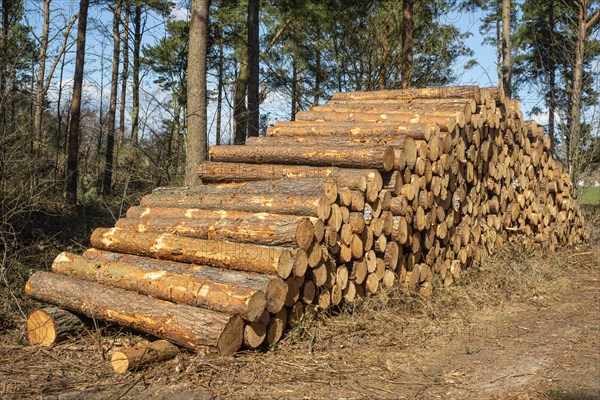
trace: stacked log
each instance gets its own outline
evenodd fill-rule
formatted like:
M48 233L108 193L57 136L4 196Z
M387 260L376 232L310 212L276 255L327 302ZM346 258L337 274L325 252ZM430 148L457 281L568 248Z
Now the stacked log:
M92 248L80 256L62 252L55 261L51 273L34 274L27 290L33 296L77 312L133 327L191 348L209 347L227 355L243 345L251 349L280 340L286 327L295 324L307 310L325 310L399 284L428 297L434 288L454 284L465 268L478 263L507 242L518 241L528 245L550 247L581 242L588 235L567 174L550 153L549 140L534 122L523 121L518 102L505 97L500 88L451 87L336 94L328 104L297 113L296 121L278 123L268 128L266 137L250 138L245 146L211 146L209 160L198 167L203 185L186 188L159 188L142 199L140 206L132 207L114 228L98 228L91 237ZM196 319L186 325L177 319L182 311ZM157 309L174 318L161 319ZM210 325L203 331L194 321ZM141 300L139 311L131 302ZM155 303L157 308L150 313L148 306Z

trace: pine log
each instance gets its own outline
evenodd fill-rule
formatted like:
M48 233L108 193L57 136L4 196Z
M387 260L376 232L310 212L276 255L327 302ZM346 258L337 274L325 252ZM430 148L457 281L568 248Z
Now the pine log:
M438 113L444 114L454 112L463 112L465 116L465 123L471 122L471 118L476 108L476 101L464 99L466 100L454 101L447 103L434 102L434 103L421 101L409 103L393 102L383 102L379 101L367 103L358 102L346 103L335 103L318 106L313 106L309 112L331 112L348 113L363 112L384 113L388 114L395 113L409 113L413 112L433 114Z
M151 208L147 207L133 206L128 209L126 214L128 219L138 219L142 220L151 219L192 219L225 220L236 220L241 224L246 224L246 220L253 221L262 221L263 224L270 220L276 223L284 221L291 223L295 221L302 222L303 218L309 218L313 225L314 234L314 238L318 243L323 239L325 226L323 220L317 217L301 217L282 214L276 214L263 212L257 213L238 211L212 210L206 210L194 208L162 207Z
M238 315L230 315L190 306L171 303L131 292L56 274L40 271L31 276L26 285L25 290L28 295L38 300L60 305L69 310L141 331L165 339L194 350L202 350L207 347L223 355L233 354L241 347L243 336L243 321Z
M317 148L310 146L239 146L213 146L208 150L212 161L230 162L234 161L263 164L283 164L281 163L318 166L332 166L352 168L373 168L388 171L393 167L393 150L387 146L359 145L346 145L335 147Z
M287 136L298 137L307 136L312 138L334 136L339 138L344 137L363 138L389 136L391 137L399 135L406 137L410 137L414 139L429 140L432 134L440 130L436 124L416 123L355 123L333 122L301 122L287 122L286 125L272 126L267 128L267 137L261 140L268 142L270 137L278 137Z
M337 187L336 182L331 178L326 176L322 177L315 177L291 179L266 180L249 182L235 182L206 184L183 188L179 187L161 187L154 189L152 193L158 195L191 195L218 194L222 195L231 194L238 194L271 195L278 194L300 196L319 196L324 195L332 202L336 201Z
M137 346L122 349L114 352L111 358L111 364L115 373L119 374L123 374L129 371L135 371L150 365L173 358L178 354L179 350L176 346L165 340L159 340L153 342Z
M411 101L415 99L438 99L442 100L447 99L472 99L480 103L481 101L481 92L478 86L450 86L446 87L416 88L389 90L384 90L365 92L351 92L335 93L332 100L354 100L358 101L371 100L384 100Z
M265 308L266 301L264 292L254 290L240 286L228 285L183 275L175 274L166 270L131 264L118 263L107 261L93 260L65 252L57 256L52 265L52 272L135 292L176 303L196 306L231 314L238 314L243 318L249 321L253 321L261 315Z
M35 311L30 314L27 319L27 334L28 340L31 345L37 345L47 347L51 346L61 341L85 331L86 327L79 317L69 312L57 307L47 307Z
M183 262L207 264L217 267L245 271L272 274L277 274L285 279L291 274L294 263L294 251L285 247L265 246L181 237L169 234L160 234L132 232L118 228L97 228L92 234L90 241L91 245L97 249L106 250Z
M375 174L379 174L378 170L350 169L331 167L317 167L301 165L263 164L228 162L215 162L205 161L200 165L199 170L200 176L204 183L217 182L238 182L283 179L299 179L331 176L337 183L339 187L347 187L353 190L365 191L367 181Z
M317 217L324 219L329 218L330 204L326 197L271 195L267 196L257 195L232 194L220 195L216 194L196 195L174 195L148 195L141 199L140 205L147 208L166 207L194 208L212 210L241 211L255 213L269 212L270 213Z
M305 250L309 248L315 239L315 230L310 218L282 215L278 218L267 217L262 219L260 215L250 213L247 218L239 218L234 214L233 218L224 210L217 218L193 218L180 219L176 218L134 219L130 218L118 220L114 226L136 232L171 233L188 237L204 239L225 240L237 242L276 246L297 246Z
M132 255L104 251L91 248L85 251L82 256L100 264L107 262L119 263L125 266L134 265L136 268L167 271L175 274L189 276L202 280L220 283L227 286L237 286L264 292L266 297L266 309L273 314L279 312L283 306L286 296L287 286L281 278L271 275L232 270L228 270L202 265L187 264L172 261L160 260Z
M374 123L392 123L401 124L412 123L437 124L443 131L452 132L457 125L464 127L465 119L463 112L439 112L435 113L431 112L384 112L362 111L349 112L323 111L302 111L296 114L296 121L310 121L319 122L324 121L328 122L357 123L371 122ZM277 122L275 126L280 126Z

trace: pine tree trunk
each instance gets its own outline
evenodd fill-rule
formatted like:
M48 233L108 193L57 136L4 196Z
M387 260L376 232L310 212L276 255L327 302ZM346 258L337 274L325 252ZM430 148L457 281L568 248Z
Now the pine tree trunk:
M292 66L291 99L291 104L290 121L294 121L297 110L297 74L298 76L297 65L296 54L294 53L293 57Z
M123 57L123 68L121 77L122 81L120 99L119 122L119 126L117 147L117 151L121 149L123 145L125 129L125 115L126 97L129 68L129 29L130 9L129 5L126 5L125 10L125 17L123 25L123 43L122 47Z
M512 69L511 46L511 0L502 0L502 39L503 59L502 74L503 88L506 96L510 98L512 95L512 88L511 77Z
M549 54L550 54L548 67L549 79L549 94L548 105L549 109L548 132L551 141L550 146L550 150L551 154L555 155L555 122L556 100L556 71L555 54L554 31L555 27L554 14L554 0L549 0L549 15L548 28L550 37Z
M118 0L114 11L113 22L113 56L111 82L111 93L109 102L108 123L107 137L104 170L102 184L102 195L110 195L112 191L113 159L116 124L116 113L118 89L120 49L120 32L119 32L121 8L122 8L122 0Z
M40 151L42 136L42 114L43 116L44 87L45 67L46 63L50 24L50 6L51 0L44 0L44 9L43 13L44 17L42 34L41 38L38 58L39 64L36 80L36 87L34 113L34 128L33 149L35 155Z
M403 58L402 67L401 88L407 88L411 87L413 67L413 43L414 21L413 9L415 0L403 0L402 40L402 50Z
M89 4L89 0L80 0L80 7L78 27L76 61L73 83L73 95L71 105L71 115L68 144L67 177L67 197L70 204L76 204L77 198L77 190L78 174L77 170L78 164L79 139L80 133L80 120L82 89L83 78L85 59L85 48L87 19Z
M137 146L139 138L139 96L140 74L140 53L142 36L141 27L141 15L142 11L140 3L136 2L133 21L134 27L133 65L132 78L133 79L132 86L132 123L131 142L133 146Z
M313 105L319 105L320 94L321 88L320 90L321 78L321 53L319 49L317 49L316 54L315 76L315 80L314 95Z
M248 18L247 22L248 34L248 66L249 70L248 81L248 137L259 137L259 54L260 50L259 45L259 0L248 0Z
M570 129L569 148L568 152L569 172L573 182L576 182L579 168L580 137L581 131L581 107L582 85L583 68L585 48L585 42L587 34L587 14L588 0L579 0L578 5L577 36L575 58L575 63L573 66L573 76L571 96L570 125Z
M248 125L248 111L246 107L246 95L248 79L248 69L246 53L246 46L244 46L239 57L239 72L235 83L234 104L234 144L245 144Z
M186 165L185 180L187 185L194 185L200 183L196 167L207 158L207 111L206 74L206 61L208 34L209 0L192 0L192 13L190 29L190 37L188 59L187 109L188 128L186 146Z
M218 32L219 50L218 73L218 84L217 107L216 136L216 145L221 145L221 135L222 115L223 89L224 81L223 83L224 65L224 51L223 34L222 27L219 25L217 28Z

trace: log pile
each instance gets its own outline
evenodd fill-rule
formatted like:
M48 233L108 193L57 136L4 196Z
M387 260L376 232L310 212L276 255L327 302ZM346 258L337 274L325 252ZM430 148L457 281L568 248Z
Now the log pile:
M296 114L296 121L280 122L268 128L266 137L250 138L245 146L211 146L209 160L198 167L203 185L186 188L159 188L142 199L140 206L132 207L114 228L98 228L91 237L92 248L80 256L63 252L55 260L51 273L36 272L26 286L29 295L69 310L135 328L192 349L207 349L230 355L242 346L253 348L278 342L287 326L293 325L308 310L325 310L399 284L428 297L434 288L454 284L465 268L478 263L511 240L552 249L560 244L576 245L588 236L568 175L550 153L549 139L534 122L524 121L517 101L506 98L500 88L449 87L368 92L338 93L328 103Z

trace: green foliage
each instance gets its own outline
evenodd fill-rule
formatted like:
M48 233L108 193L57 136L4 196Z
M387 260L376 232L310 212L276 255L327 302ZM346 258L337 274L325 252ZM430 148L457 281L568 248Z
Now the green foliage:
M144 46L142 62L157 75L154 82L158 84L165 90L171 91L181 98L185 98L187 75L187 61L188 45L189 25L187 21L168 21L166 25L166 35L155 46Z
M585 41L581 111L582 121L571 121L573 69L575 64L575 53L577 45L577 26L578 8L575 2L565 2L561 0L524 0L521 6L522 15L520 23L514 34L515 51L513 76L515 86L521 90L534 91L544 100L544 104L533 109L533 114L540 114L552 109L558 117L554 135L554 146L556 154L569 164L568 158L570 142L571 124L576 123L581 125L581 133L579 145L583 169L593 158L594 143L598 134L593 128L598 122L597 112L598 98L598 80L600 71L595 66L600 59L600 41L597 34L592 34L595 28L591 28ZM588 15L592 14L595 8L589 7Z

